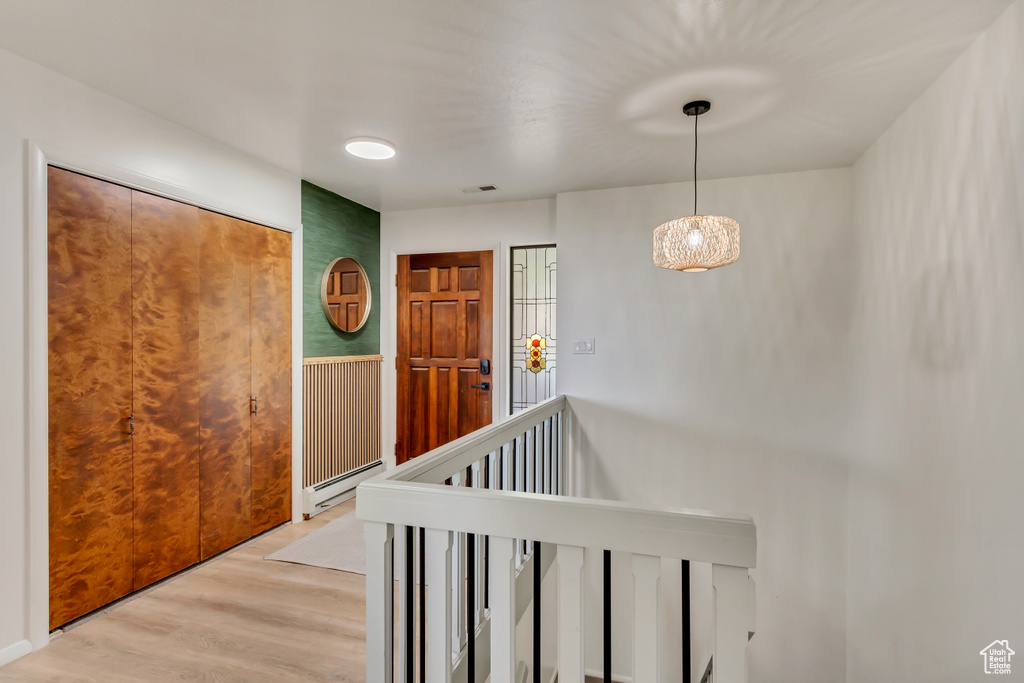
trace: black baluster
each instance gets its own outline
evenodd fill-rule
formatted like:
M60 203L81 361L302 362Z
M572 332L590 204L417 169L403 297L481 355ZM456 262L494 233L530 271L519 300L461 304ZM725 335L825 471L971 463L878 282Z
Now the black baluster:
M468 638L467 649L468 683L475 683L475 633L476 629L475 610L475 534L467 534L466 550L467 560L467 582L466 586L467 594L466 604L467 614L467 634Z
M604 550L603 561L603 600L604 604L603 621L603 644L604 674L604 683L612 683L611 662L612 652L611 641L611 550Z
M533 558L534 599L533 622L533 683L541 683L541 630L542 626L541 599L542 570L541 565L541 543L535 540Z
M393 580L386 586L387 594L386 600L391 613L392 625L397 617L396 610L396 597ZM401 575L396 573L396 556L400 539L394 537L389 541L390 549L390 568L392 577ZM399 655L399 650L392 645L391 649L392 669L394 668L395 660ZM401 595L397 597L401 600Z
M547 427L546 420L541 422L540 427L541 453L541 463L539 467L540 479L539 492L543 493L547 493L547 464L549 453L548 446Z
M483 542L483 606L485 610L489 608L489 535L485 535ZM492 487L490 462L492 457L496 457L492 451L485 460L484 488L491 489Z
M523 446L522 447L522 457L520 458L521 470L520 474L521 492L528 492L529 483L528 479L529 453L530 444L529 442L528 433L524 433L522 437Z
M550 441L548 431L548 426L547 419L541 423L541 433L543 457L540 469L541 475L541 484L540 489L542 493L548 493L549 491L547 484L548 480L548 466L550 455Z
M519 467L518 460L519 462L518 453L518 436L512 442L512 459L510 465L512 481L511 482L511 491L518 491L518 479Z
M544 434L544 425L542 421L536 428L536 438L538 439L537 454L537 462L536 469L537 483L535 487L537 493L544 493L544 465L546 457L546 440Z
M419 550L418 554L419 586L419 651L420 673L420 683L425 683L426 679L425 674L426 613L425 592L425 528L419 528Z
M406 582L405 601L406 626L405 633L405 649L407 666L406 675L406 683L414 683L414 628L415 624L414 617L415 602L414 595L414 564L415 560L414 541L415 528L407 525L406 530L405 578Z
M690 564L688 560L681 560L682 578L681 582L682 596L682 647L683 683L691 683L691 628L690 605Z
M541 451L539 443L537 439L537 429L538 425L534 425L534 494L540 493L541 487L541 478L539 475L541 471Z

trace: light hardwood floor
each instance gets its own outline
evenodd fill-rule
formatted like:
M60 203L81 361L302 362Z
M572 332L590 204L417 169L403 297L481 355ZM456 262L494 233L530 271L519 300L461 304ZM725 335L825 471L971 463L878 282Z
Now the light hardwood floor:
M365 653L365 576L350 573L264 560L264 556L355 508L353 499L298 525L286 526L55 637L48 646L0 669L0 681L109 682L191 681L240 682L275 681L364 681Z

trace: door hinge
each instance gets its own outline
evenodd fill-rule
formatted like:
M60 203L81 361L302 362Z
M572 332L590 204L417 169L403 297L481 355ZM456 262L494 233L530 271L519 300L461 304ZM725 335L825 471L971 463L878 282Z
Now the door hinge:
M397 371L398 367L398 359L396 355L395 360L395 368Z
M131 413L129 419L129 432L130 438L134 439L135 430L134 413Z
M258 414L258 397L254 395L251 399L251 414L256 415Z

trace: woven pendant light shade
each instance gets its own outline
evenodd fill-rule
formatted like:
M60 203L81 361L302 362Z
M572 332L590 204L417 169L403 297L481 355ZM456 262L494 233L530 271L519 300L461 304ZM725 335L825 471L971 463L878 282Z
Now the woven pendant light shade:
M694 215L669 221L655 228L653 238L653 262L659 267L680 271L699 272L733 263L739 258L740 244L740 230L738 222L728 217L719 216Z
M733 263L739 258L740 232L738 221L722 216L697 215L697 120L711 109L711 103L706 100L696 100L683 105L683 113L694 118L694 215L669 221L656 227L653 234L653 263L662 268L688 272L701 272Z

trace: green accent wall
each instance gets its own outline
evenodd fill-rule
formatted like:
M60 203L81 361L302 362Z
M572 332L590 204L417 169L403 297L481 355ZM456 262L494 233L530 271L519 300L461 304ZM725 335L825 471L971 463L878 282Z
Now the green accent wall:
M305 181L301 182L301 198L303 237L303 356L307 358L333 356L367 355L380 353L380 213ZM332 327L324 315L320 300L320 284L323 273L330 262L339 257L351 257L358 261L366 271L370 282L372 301L370 316L365 326L355 333L341 332Z

